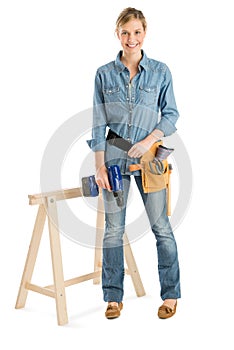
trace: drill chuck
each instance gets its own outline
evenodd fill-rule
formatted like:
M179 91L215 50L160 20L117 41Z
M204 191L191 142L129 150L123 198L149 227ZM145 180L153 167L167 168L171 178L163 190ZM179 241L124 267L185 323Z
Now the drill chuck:
M117 192L113 192L113 194L116 200L117 205L122 208L124 205L124 195L123 191L119 191Z
M111 188L113 192L114 197L116 200L116 202L119 207L123 207L124 206L124 202L123 183L122 176L118 165L112 165L108 167L108 175Z

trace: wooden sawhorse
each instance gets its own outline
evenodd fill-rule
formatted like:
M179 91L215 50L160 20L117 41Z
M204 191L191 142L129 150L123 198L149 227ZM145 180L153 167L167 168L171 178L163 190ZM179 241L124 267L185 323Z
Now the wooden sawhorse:
M36 219L22 277L15 308L17 309L25 307L26 300L29 290L43 294L43 295L55 298L56 303L57 321L59 326L68 323L65 288L66 287L92 279L95 284L100 282L102 253L101 246L104 224L103 201L100 195L98 199L98 206L96 224L96 243L94 261L94 271L88 274L73 278L65 281L64 279L59 228L58 222L57 201L62 200L80 197L82 196L82 188L73 188L71 189L61 190L57 191L32 195L28 196L30 205L39 205L38 211ZM31 283L31 280L38 253L40 243L46 219L47 216L48 222L51 255L53 272L53 285L42 287ZM142 296L146 294L141 280L135 260L126 233L124 236L125 243L124 250L127 267L126 271L131 277L137 296Z

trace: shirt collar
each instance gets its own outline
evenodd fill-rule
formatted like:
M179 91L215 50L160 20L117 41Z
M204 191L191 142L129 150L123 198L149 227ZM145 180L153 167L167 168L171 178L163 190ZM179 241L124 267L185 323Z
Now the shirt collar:
M120 50L116 58L115 63L117 70L120 72L124 71L125 67L125 66L122 62L121 60L122 50ZM142 49L142 58L139 64L140 69L143 68L143 69L147 70L148 66L148 59L144 51Z

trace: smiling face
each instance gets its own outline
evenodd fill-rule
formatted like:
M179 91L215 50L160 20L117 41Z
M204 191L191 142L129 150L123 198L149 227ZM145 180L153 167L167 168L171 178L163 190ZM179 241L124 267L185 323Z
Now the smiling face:
M123 48L124 54L130 55L128 54L135 54L141 52L141 48L142 48L146 32L143 27L141 20L137 19L133 19L131 20L130 20L126 23L118 28L117 35Z

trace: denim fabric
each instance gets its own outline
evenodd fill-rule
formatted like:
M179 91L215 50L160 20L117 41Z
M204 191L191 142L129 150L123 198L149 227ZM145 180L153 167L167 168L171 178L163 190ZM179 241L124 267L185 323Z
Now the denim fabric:
M166 191L164 190L157 192L145 194L142 187L141 176L134 176L135 180L145 206L146 212L148 216L151 228L156 240L156 244L158 260L158 266L159 278L161 289L161 298L164 300L170 298L175 299L180 298L180 276L177 250L177 246L168 217L166 214ZM102 287L103 289L104 301L114 301L118 302L122 301L124 292L123 283L124 285L124 265L123 242L123 236L125 228L126 204L130 186L130 176L124 174L123 178L124 186L125 207L122 209L118 208L113 197L113 193L103 190L103 196L105 208L105 218L106 222L103 243Z
M134 159L128 157L127 153L107 144L105 140L107 129L110 128L122 137L128 140L133 144L140 141L156 128L163 132L164 136L168 136L176 131L175 125L179 115L175 100L171 73L167 65L161 62L148 58L142 50L142 57L138 69L138 74L130 81L130 75L129 70L125 67L121 61L121 57L122 51L120 51L115 60L99 68L96 73L95 80L93 118L92 139L87 141L88 144L93 151L98 151L105 150L105 153L107 165L118 164L123 174L131 174L128 170L129 164L135 163L139 163L139 158ZM133 175L140 175L139 171Z

